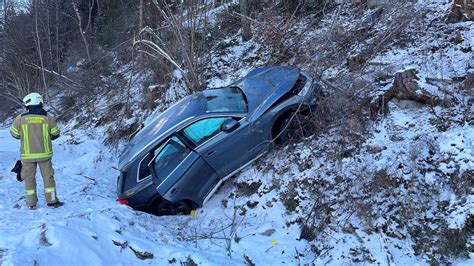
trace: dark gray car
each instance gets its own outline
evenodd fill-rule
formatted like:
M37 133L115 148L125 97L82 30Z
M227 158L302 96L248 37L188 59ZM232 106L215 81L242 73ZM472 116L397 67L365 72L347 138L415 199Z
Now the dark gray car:
M181 100L159 115L136 135L129 143L119 160L118 201L137 209L160 215L168 214L187 213L193 208L203 205L226 179L256 159L274 142L286 143L300 126L293 126L292 122L308 114L321 90L320 85L307 73L295 67L264 67L255 69L243 78L224 88L210 89L195 93Z

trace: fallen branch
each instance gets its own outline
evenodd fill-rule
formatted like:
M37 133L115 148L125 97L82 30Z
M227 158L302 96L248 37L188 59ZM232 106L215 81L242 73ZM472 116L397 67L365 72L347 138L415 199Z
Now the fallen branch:
M346 91L337 85L333 83L326 79L322 79L321 81L330 87L336 90L343 92L344 92Z
M40 70L45 72L59 77L73 84L78 87L82 86L81 85L73 80L69 78L68 77L56 72L52 70L47 69L43 67L39 66L35 64L28 63L24 63L24 65L32 68ZM73 88L72 86L71 88Z
M434 85L436 85L432 83L439 82L445 83L452 84L456 82L451 79L447 79L437 78L426 77L425 79L427 83Z

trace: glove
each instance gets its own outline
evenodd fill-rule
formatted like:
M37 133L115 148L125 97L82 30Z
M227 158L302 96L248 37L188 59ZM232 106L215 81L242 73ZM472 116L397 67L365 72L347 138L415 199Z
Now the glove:
M16 179L17 177L17 181L21 182L23 181L21 175L22 164L20 160L18 160L15 165L13 169L10 171L15 173L17 174Z

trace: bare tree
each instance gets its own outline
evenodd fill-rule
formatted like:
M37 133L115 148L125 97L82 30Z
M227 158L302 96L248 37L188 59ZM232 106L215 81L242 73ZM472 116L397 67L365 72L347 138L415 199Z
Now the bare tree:
M182 72L187 86L189 90L194 91L201 89L202 83L200 74L203 70L206 63L201 55L205 50L204 48L206 44L202 36L204 34L207 23L207 7L200 5L198 1L185 4L170 4L165 1L161 2L153 0L159 15L162 19L164 24L157 30L147 27L141 30L139 37L133 44L140 46L139 52L144 53L156 59L164 59Z
M59 6L60 6L58 2L55 2L55 55L56 71L59 73L61 73L60 62L60 58L59 31L60 26L59 25Z
M71 3L75 12L77 20L77 22L79 30L81 36L85 47L88 60L89 62L91 59L90 53L90 49L86 36L86 32L83 28L82 24L82 20L81 15L77 6L77 5L74 0L71 0ZM89 15L89 20L87 25L86 30L89 28L90 24L90 17ZM88 13L91 14L91 12Z
M143 11L144 7L143 4L144 6L143 0L140 0L139 9L139 29L140 31L143 27Z
M43 89L42 91L44 95L45 94L47 99L49 100L48 85L46 81L46 78L44 70L45 67L44 64L42 49L41 45L41 41L38 24L38 13L39 5L37 0L33 2L35 23L35 40L41 67L41 74Z
M250 11L251 0L240 0L240 10L242 17L241 15L242 31L242 38L245 42L246 41L250 40L253 36L251 29L251 20L249 19Z

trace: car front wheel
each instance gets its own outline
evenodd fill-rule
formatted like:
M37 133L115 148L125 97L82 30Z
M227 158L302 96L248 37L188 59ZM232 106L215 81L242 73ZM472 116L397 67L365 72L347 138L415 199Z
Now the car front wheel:
M309 113L308 115L300 113L294 113L294 112L285 116L285 117L278 125L277 133L278 132L276 139L275 138L276 143L285 145L289 143L293 139L301 139L309 136L315 131L310 120Z
M163 199L162 199L152 205L152 213L159 216L168 215L186 215L190 213L191 211L191 206L185 201L170 202L170 201Z

